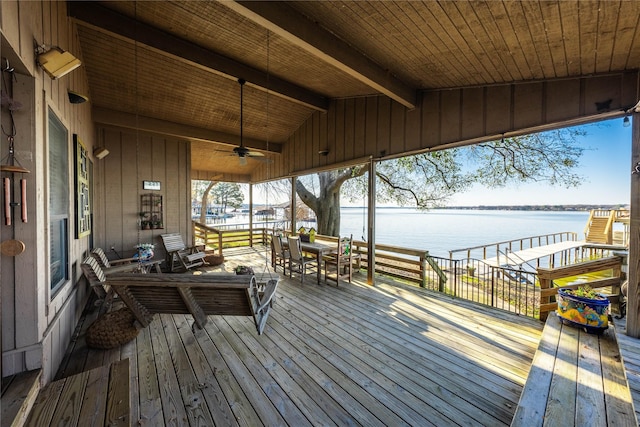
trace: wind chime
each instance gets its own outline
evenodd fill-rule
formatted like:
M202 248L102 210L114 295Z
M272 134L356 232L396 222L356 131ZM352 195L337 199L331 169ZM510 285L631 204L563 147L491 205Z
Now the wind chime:
M14 118L14 112L19 110L23 106L13 99L14 68L10 67L8 60L5 60L5 66L2 70L2 83L1 104L3 108L7 108L10 120L10 128L7 132L3 123L1 127L3 135L7 137L8 145L8 153L0 162L0 171L10 173L10 177L3 177L4 201L4 213L5 225L12 225L12 219L13 207L21 206L21 221L27 223L27 203L26 199L27 183L26 179L20 178L20 202L14 201L13 190L13 180L16 173L23 174L31 172L20 164L15 154L15 146L16 128ZM9 79L9 84L7 81L7 75Z

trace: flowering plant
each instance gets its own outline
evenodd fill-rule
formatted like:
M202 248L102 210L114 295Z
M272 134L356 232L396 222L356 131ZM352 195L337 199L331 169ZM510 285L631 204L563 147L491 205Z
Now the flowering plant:
M135 249L143 250L154 249L155 247L155 245L150 243L144 243L134 246Z

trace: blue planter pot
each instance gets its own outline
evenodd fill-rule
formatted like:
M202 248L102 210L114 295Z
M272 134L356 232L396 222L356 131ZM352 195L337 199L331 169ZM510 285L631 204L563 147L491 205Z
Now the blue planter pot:
M593 299L572 295L564 289L560 288L558 291L558 305L557 314L564 323L583 328L590 333L600 333L608 328L608 324L609 308L610 304L608 299L603 294L601 299Z

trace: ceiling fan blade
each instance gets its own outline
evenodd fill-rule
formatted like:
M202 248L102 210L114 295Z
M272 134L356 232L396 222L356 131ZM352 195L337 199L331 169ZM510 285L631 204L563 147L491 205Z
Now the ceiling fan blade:
M246 156L251 157L264 157L264 154L260 152L254 151L248 151L246 154Z

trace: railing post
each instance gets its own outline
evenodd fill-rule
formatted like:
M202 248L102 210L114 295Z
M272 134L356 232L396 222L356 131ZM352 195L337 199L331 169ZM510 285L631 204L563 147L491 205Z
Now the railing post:
M222 256L223 255L222 250L223 252L223 239L222 232L220 231L218 231L218 254Z
M428 252L425 252L424 254L420 256L421 281L421 287L426 288L427 286L427 260Z
M539 316L541 321L546 321L548 315L548 311L542 311L543 304L546 304L550 302L550 296L542 296L542 291L545 289L550 289L551 279L547 277L541 277L539 269L538 271L538 277L541 291L539 304L540 310Z

